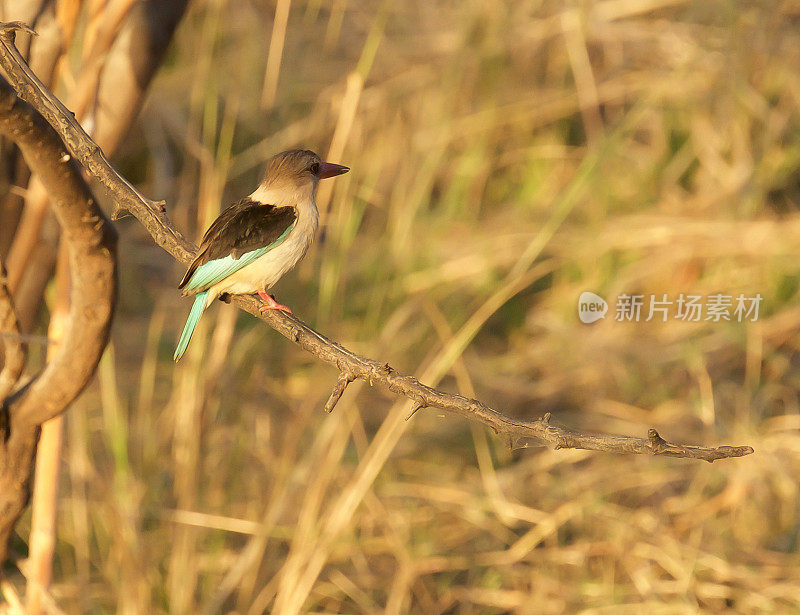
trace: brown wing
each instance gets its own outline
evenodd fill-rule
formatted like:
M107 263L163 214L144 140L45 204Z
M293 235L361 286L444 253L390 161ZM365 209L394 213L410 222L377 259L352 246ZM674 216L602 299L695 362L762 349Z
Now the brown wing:
M277 241L296 220L297 216L295 207L278 207L245 198L231 205L222 212L205 233L197 256L188 269L178 287L183 288L191 279L196 269L207 262L231 256L236 260L246 253L269 245Z

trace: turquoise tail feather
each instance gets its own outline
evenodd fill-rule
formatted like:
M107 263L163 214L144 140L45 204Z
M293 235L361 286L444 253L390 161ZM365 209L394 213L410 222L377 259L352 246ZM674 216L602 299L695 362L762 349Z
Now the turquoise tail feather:
M189 314L177 346L173 357L175 362L179 361L188 346L194 330L205 308L206 297L210 291L206 290L197 294Z

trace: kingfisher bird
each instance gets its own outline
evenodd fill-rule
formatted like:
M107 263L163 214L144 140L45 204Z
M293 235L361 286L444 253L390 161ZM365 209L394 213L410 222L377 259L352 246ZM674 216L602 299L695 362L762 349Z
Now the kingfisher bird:
M277 154L268 161L260 183L253 193L227 207L206 231L198 253L178 285L184 295L196 296L174 354L174 361L178 361L184 354L196 325L205 309L221 294L257 294L265 303L260 307L261 313L272 308L292 313L288 307L279 303L266 291L303 258L314 239L319 219L315 198L319 180L349 172L349 167L322 161L314 151L295 149Z

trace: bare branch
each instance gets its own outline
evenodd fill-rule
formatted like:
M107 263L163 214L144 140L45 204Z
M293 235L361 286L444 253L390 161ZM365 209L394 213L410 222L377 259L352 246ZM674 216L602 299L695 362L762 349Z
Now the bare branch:
M84 45L91 45L91 52L84 51L84 58L65 103L83 123L90 122L94 128L88 132L108 157L112 156L138 112L151 81L161 62L187 4L186 0L163 0L156 2L120 3L102 19L94 20L84 38ZM0 258L5 258L21 330L26 333L39 310L45 286L52 276L57 246L57 224L48 205L48 194L38 181L32 181L24 197L25 216L21 218L22 200L17 194L8 194L6 203L0 203ZM70 38L70 23L76 14L62 11L56 21L54 2L48 1L41 7L26 7L28 0L16 0L7 12L17 15L29 15L40 35L33 39L28 62L32 72L50 89L54 68ZM17 164L15 171L6 181L14 185L26 186L29 172L25 164ZM17 36L17 46L24 58L22 40Z
M0 132L14 140L32 171L38 176L52 197L54 211L63 231L62 236L68 245L73 274L72 293L73 300L63 343L54 359L35 380L8 401L16 420L38 425L62 412L84 387L93 373L107 340L115 298L116 271L115 266L116 232L108 222L82 177L80 167L66 151L59 137L34 109L20 99L5 80L0 80Z
M324 407L325 412L330 413L332 412L348 385L356 378L348 372L341 372L329 398Z
M113 193L123 199L115 202L116 211L127 209L128 201L133 201L139 206L145 206L156 212L163 212L163 202L158 202L147 199L126 180L119 175L111 165L98 145L92 140L75 119L73 114L44 85L30 69L14 44L15 32L19 30L33 32L28 26L19 22L0 23L0 62L21 98L36 108L56 131L73 154L78 157L80 163L99 181L106 186L123 184L126 190Z
M87 384L93 374L107 342L116 295L116 233L97 204L81 173L81 167L65 149L61 139L39 113L19 97L4 79L0 78L0 132L14 141L31 169L39 178L51 195L54 213L62 229L62 239L66 244L70 263L72 300L63 340L55 356L35 379L15 392L4 401L0 418L0 562L4 559L9 535L29 500L31 467L41 423L63 412Z
M274 329L319 359L336 366L345 376L380 384L397 394L413 400L417 407L437 408L484 424L513 442L531 440L552 445L556 448L578 448L611 452L676 456L713 461L719 459L747 455L753 452L752 447L695 447L667 443L653 430L650 438L593 434L569 430L550 424L549 415L533 421L512 419L477 400L439 390L419 382L415 377L398 372L386 364L358 355L314 330L293 315L274 310L259 314L259 303L254 296L234 296L231 301L240 308L265 321ZM104 184L120 206L129 211L142 223L157 243L178 260L186 264L192 260L197 247L171 226L163 210L142 196L108 164L99 149L75 122L53 95L45 90L30 72L13 46L13 40L5 25L5 35L0 36L0 64L22 96L34 106L43 106L42 113L48 118L78 159L87 162L87 168ZM339 382L331 397L336 397Z
M17 319L12 300L7 284L5 268L0 262L0 335L0 346L3 350L3 357L2 370L0 370L0 404L5 400L18 381L24 367L26 359L26 347L20 336L19 324Z

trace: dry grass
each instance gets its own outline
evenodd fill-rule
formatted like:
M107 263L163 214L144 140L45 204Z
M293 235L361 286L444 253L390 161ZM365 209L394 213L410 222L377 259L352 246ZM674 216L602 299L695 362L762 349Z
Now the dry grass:
M134 223L123 225L123 289L113 342L94 387L68 414L54 597L65 612L587 613L775 613L800 611L798 342L800 114L800 10L796 3L609 0L565 8L561 2L292 2L282 49L270 48L274 2L228 3L196 1L119 164L151 197L168 199L173 219L186 231L200 233L225 200L247 193L267 155L302 143L354 169L323 191L324 241L276 289L279 299L334 338L449 389L473 394L516 415L536 416L550 409L562 421L608 431L640 433L654 425L669 439L753 445L755 456L714 464L536 449L510 452L482 428L424 410L407 424L408 405L355 382L331 417L321 411L336 375L248 317L222 305L206 314L183 361L176 368L168 358L189 306L174 290L180 273ZM763 311L758 323L578 323L574 309L583 289L612 298L624 292L762 294Z

